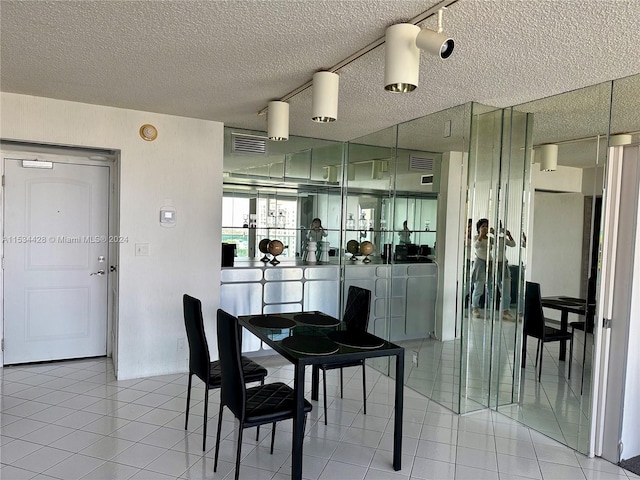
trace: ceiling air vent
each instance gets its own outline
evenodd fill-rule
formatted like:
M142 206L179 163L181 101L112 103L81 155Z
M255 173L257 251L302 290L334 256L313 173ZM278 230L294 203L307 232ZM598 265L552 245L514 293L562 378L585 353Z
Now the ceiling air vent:
M422 157L411 155L410 158L409 169L419 171L433 171L434 163L434 158Z
M232 152L238 154L267 155L267 142L265 138L251 136L237 135L232 135Z
M433 183L433 181L434 175L422 175L421 178L421 185L432 185Z

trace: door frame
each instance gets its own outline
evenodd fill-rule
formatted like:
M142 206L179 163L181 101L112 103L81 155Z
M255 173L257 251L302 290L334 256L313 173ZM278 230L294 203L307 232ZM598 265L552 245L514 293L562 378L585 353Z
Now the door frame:
M0 230L4 238L4 211L5 205L4 182L4 157L23 159L53 161L57 163L65 163L107 167L109 171L108 228L109 237L119 236L119 214L120 156L119 151L78 147L69 147L0 140L0 173L2 177L2 184L0 198ZM110 241L108 252L109 258L108 267L109 271L107 281L107 316L106 349L107 355L112 357L115 371L117 371L118 311L119 257L119 243ZM4 264L0 276L0 332L2 340L2 348L4 345ZM4 347L0 352L0 369L4 367ZM0 242L0 257L4 263L4 242Z

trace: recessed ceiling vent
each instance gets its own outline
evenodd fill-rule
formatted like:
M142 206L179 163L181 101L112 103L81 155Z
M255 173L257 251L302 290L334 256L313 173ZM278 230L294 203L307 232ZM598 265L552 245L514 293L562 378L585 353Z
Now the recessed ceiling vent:
M411 155L410 158L409 169L416 171L433 171L434 163L434 158L422 157Z
M232 152L236 154L267 155L267 142L265 138L251 136L239 135L234 134L232 137Z

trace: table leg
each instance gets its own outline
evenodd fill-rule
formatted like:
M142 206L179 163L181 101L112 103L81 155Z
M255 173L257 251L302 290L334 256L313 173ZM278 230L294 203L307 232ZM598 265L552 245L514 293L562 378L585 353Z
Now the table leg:
M395 471L401 470L402 452L403 407L404 363L404 352L396 356L396 368L395 403L394 434L393 466Z
M295 367L294 385L295 403L295 414L293 418L292 451L292 461L291 480L301 480L302 476L303 447L304 431L304 384L305 366L298 363Z
M563 309L561 316L561 331L565 334L568 330L568 316L569 312ZM561 340L560 344L559 355L559 361L565 361L566 353L566 342Z
M317 365L313 365L312 368L312 382L311 399L315 401L318 401L319 393L319 368Z

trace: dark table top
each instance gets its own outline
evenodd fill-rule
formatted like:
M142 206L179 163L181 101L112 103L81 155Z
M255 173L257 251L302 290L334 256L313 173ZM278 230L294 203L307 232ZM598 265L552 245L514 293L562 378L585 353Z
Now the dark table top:
M356 336L328 335L333 332L346 330L346 324L333 317L317 311L238 316L241 325L255 335L281 355L293 363L300 364L327 364L368 358L403 354L403 348L369 333L361 333ZM275 325L289 322L293 326L282 328L273 328L264 326L271 319ZM311 325L308 321L313 321L314 317L318 322L331 325L327 326ZM353 346L358 337L362 338L363 346L359 347Z
M553 308L559 310L564 310L570 313L583 314L586 312L587 303L586 299L564 296L553 296L551 297L544 297L541 299L543 307Z

